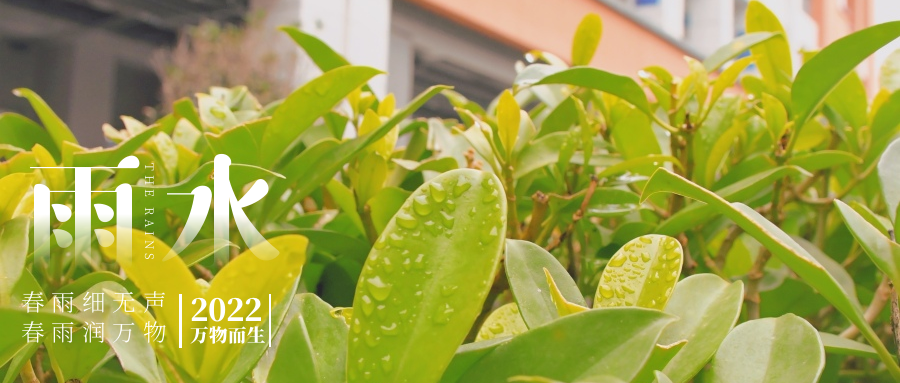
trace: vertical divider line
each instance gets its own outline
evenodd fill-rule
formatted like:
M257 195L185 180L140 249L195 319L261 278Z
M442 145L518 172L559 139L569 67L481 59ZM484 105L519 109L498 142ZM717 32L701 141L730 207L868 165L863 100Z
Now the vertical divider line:
M272 332L271 334L272 318L272 309L271 294L269 294L268 297L268 347L271 348Z
M182 294L177 295L179 299L178 306L179 310L178 319L178 346L180 350L183 346L182 344L183 338L183 319Z

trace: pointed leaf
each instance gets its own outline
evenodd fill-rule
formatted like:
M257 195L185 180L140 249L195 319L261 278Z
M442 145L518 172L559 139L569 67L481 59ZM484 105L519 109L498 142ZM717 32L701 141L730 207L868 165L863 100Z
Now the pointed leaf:
M523 319L529 328L534 328L555 320L559 315L549 294L549 288L544 270L546 269L556 282L560 292L567 300L582 306L586 306L585 300L576 284L566 270L557 260L554 256L539 246L531 242L509 239L507 243L506 256L506 271L509 282L510 288L521 311Z
M767 41L773 37L778 36L778 32L752 32L738 37L718 49L704 60L703 64L707 71L712 72L749 49Z
M730 284L713 274L697 274L686 278L677 284L665 312L680 318L664 330L659 340L661 345L687 339L687 343L662 370L675 382L687 382L701 370L715 353L721 343L732 329L739 318L743 302L743 283L739 281Z
M63 142L79 143L69 128L39 95L27 88L17 88L12 92L17 96L26 98L29 102L55 144L56 148L63 148Z
M867 221L848 205L839 200L835 200L834 203L845 224L856 240L865 251L875 265L893 281L900 281L900 245L890 239L884 235L874 226Z
M535 84L537 85L548 84L566 84L598 90L614 95L632 104L639 110L649 116L653 115L649 103L643 90L632 78L615 74L598 69L587 67L575 67L547 76Z
M894 21L869 27L846 36L834 42L823 49L809 60L798 72L791 94L793 115L796 127L802 127L823 103L830 92L834 90L841 81L863 61L883 46L900 37L900 21Z
M600 40L602 33L602 21L599 15L592 13L587 15L582 19L577 28L574 37L572 47L572 65L577 66L589 64L594 55Z

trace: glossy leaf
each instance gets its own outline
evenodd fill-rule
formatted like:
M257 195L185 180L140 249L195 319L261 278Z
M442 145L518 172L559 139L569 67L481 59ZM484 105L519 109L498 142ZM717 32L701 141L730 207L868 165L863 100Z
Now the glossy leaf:
M29 102L55 144L56 148L62 149L64 142L68 142L78 144L77 140L69 128L39 95L27 88L17 88L12 92L17 96L26 98Z
M864 60L882 47L900 36L900 20L877 25L855 32L836 41L827 46L809 60L799 71L792 89L791 95L795 126L802 127L822 104L828 96L848 74Z
M778 318L769 318L753 320L737 326L725 339L711 363L708 381L733 383L754 382L781 382L812 383L817 382L822 373L825 363L825 355L822 343L815 328L803 319L792 314L788 314Z
M60 154L48 132L35 122L24 116L14 113L0 113L0 144L7 144L25 150L32 148L35 144L39 144L46 148L51 148L53 151L57 160L60 159Z
M544 268L544 271L549 290L549 294L553 303L556 308L557 314L561 317L577 313L588 310L585 306L570 302L563 294L547 268Z
M468 383L491 383L507 381L510 377L522 375L541 376L563 381L590 381L590 377L608 375L628 382L639 372L640 368L649 357L663 328L673 320L671 316L655 310L636 308L610 308L601 310L591 310L567 316L524 333L501 345L474 365L460 381Z
M550 296L545 269L550 273L561 293L568 301L585 306L585 300L577 286L563 266L558 262L556 258L541 247L531 242L509 239L507 243L506 254L506 271L510 287L526 324L531 329L548 323L559 317L553 301Z
M747 6L745 21L745 28L747 33L767 32L776 34L773 37L751 48L751 54L756 62L762 77L771 88L775 88L779 84L788 84L793 74L792 65L792 56L784 30L778 18L761 1L751 1Z
M887 206L888 214L892 222L897 226L897 211L900 204L900 173L900 140L894 140L883 153L878 165L878 174L881 182L884 199Z
M630 77L618 75L598 69L589 67L575 67L547 76L535 84L537 85L548 84L566 84L599 90L616 96L632 104L639 110L649 116L653 114L644 92L636 82Z
M594 307L636 306L661 310L665 307L681 273L683 258L683 251L679 242L674 238L658 235L644 235L628 242L610 258L601 276L594 300Z
M268 374L268 382L306 382L315 383L340 382L345 380L347 339L349 330L347 325L342 318L331 316L332 307L315 295L307 293L300 295L297 303L300 313L288 325L280 340L272 366Z
M742 201L746 200L754 196L762 190L771 186L775 180L794 174L804 174L804 170L793 166L782 166L759 173L723 188L715 191L722 199ZM676 235L709 219L716 214L716 210L712 206L701 204L692 204L674 214L660 224L656 232L665 235Z
M687 382L701 370L715 353L719 346L734 326L740 315L743 302L743 284L740 280L731 284L712 274L698 274L686 278L677 284L665 312L680 319L665 328L658 343L666 344L683 340L688 340L684 346L665 367L662 371L675 382Z
M353 303L354 312L349 345L348 363L348 382L362 382L367 380L437 382L477 317L499 266L505 232L506 202L499 180L495 175L471 169L458 169L437 176L417 189L403 205L379 237L365 263Z
M461 382L460 379L469 369L481 359L493 351L500 345L508 341L511 338L496 338L490 340L465 344L458 348L450 364L444 373L440 381L442 383L452 383Z
M890 239L883 234L874 226L867 221L849 206L839 200L835 200L834 204L847 227L875 265L893 281L900 281L900 245Z
M300 88L289 95L274 113L271 121L263 134L260 145L262 157L260 163L267 167L274 165L284 151L292 145L302 133L312 125L316 120L334 107L338 102L346 97L350 92L364 84L370 79L381 72L373 68L357 66L344 66L329 71L305 84Z
M878 356L874 348L868 345L830 333L819 332L819 335L824 347L826 353L844 355L850 355L877 359Z

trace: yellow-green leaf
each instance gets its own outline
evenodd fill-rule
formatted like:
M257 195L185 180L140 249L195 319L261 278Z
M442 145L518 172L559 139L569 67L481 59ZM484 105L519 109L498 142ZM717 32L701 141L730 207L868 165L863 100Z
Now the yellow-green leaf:
M601 276L594 300L594 307L609 307L632 306L651 308L660 310L665 307L680 276L683 259L683 251L681 245L676 239L661 235L644 235L630 241L617 251L609 261Z
M507 158L511 157L518 136L520 123L520 108L514 96L509 90L505 90L500 97L497 108L498 132L502 146Z
M501 306L492 312L483 323L475 339L475 342L493 339L499 337L514 336L529 330L520 313L516 303L508 303Z
M592 13L585 16L579 24L574 36L572 47L572 65L577 66L589 64L594 55L599 43L602 33L602 20L598 14Z

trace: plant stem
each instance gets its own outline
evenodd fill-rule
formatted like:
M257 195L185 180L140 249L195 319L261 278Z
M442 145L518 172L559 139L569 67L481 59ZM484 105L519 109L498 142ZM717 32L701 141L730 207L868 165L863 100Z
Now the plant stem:
M885 276L877 288L871 302L864 312L864 317L867 323L872 323L878 315L883 310L892 294L892 287L888 278ZM854 325L851 326L838 335L847 339L853 339L859 335L859 329Z
M532 196L533 204L532 212L529 224L523 234L522 239L533 241L540 233L542 224L544 220L548 207L549 197L545 194L539 191Z
M520 233L515 188L515 182L513 174L513 170L511 166L505 166L503 174L504 176L504 189L506 194L508 213L508 224L507 237L516 239L520 237L519 231Z
M20 371L20 376L23 383L40 383L41 381L37 376L34 371L33 364L32 366L31 360L27 360L25 364Z

